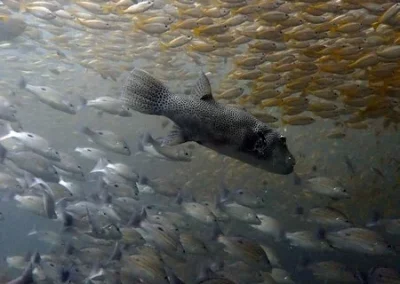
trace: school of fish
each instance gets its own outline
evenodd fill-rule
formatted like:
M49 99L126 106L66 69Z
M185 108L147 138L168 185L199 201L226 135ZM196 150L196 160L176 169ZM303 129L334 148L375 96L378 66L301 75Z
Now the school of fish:
M272 0L55 0L0 0L0 62L2 66L0 84L0 221L2 236L7 237L7 213L2 211L2 204L16 204L16 209L50 222L55 227L44 229L33 224L26 236L27 243L34 240L46 245L47 251L33 246L23 254L5 256L0 262L0 283L15 284L45 283L96 284L160 283L171 284L335 283L390 284L400 283L400 215L398 211L400 159L381 144L396 139L400 120L400 65L400 2L387 0L310 0L294 1ZM139 122L145 113L164 117L153 118L160 132L168 128L168 134L157 137L151 123ZM41 130L46 126L28 127L30 114L36 118L44 116L50 133ZM317 137L310 135L310 125L322 130ZM72 122L75 132L61 126L67 121ZM373 144L362 140L370 135L377 139ZM69 141L65 147L55 146L57 140ZM355 143L346 151L343 141ZM122 126L124 122L134 125L128 131ZM159 167L170 172L163 175L158 173ZM321 142L323 148L309 149ZM78 72L80 78L72 79L73 72ZM90 85L93 75L99 79ZM367 157L358 156L361 149Z

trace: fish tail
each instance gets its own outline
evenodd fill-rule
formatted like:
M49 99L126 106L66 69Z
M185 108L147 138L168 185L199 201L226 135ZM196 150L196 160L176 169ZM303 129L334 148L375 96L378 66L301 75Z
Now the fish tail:
M6 139L14 137L15 132L10 124L10 123L6 122L8 123L0 124L4 126L5 126L6 130L6 134L0 137L0 141L6 140Z
M120 100L127 106L139 112L147 114L158 115L163 115L169 104L173 96L171 92L165 87L163 83L158 80L145 71L138 69L134 69L130 74L122 89Z
M18 83L18 87L21 89L25 89L27 84L27 83L24 77L22 76L19 81Z
M115 9L114 5L108 4L106 4L102 6L102 9L104 13L109 14L115 10Z
M26 4L24 0L23 0L20 2L20 6L19 9L21 13L25 13L26 11Z
M128 225L131 226L136 227L134 228L140 227L141 222L146 219L147 215L145 208L142 208L141 212L137 212L135 209L134 211L128 222Z
M28 236L36 235L38 233L37 229L36 224L34 224L32 229L29 231Z
M374 22L372 25L373 29L376 31L380 24L380 22Z
M107 159L103 158L100 158L95 166L91 171L90 173L100 172L104 171L104 170L108 163Z
M219 236L220 236L224 235L218 223L216 221L214 224L213 231L212 240L217 240Z
M88 103L87 99L83 98L84 97L79 97L80 103L77 108L79 110L81 110L86 107Z
M165 43L160 40L160 43L159 41L161 51L165 51L169 49L169 48L168 44Z

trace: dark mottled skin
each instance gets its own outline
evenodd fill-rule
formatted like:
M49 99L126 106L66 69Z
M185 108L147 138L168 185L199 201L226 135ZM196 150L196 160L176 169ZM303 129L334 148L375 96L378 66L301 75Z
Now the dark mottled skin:
M212 99L210 86L207 78L203 73L193 90L191 95L185 96L174 95L159 81L143 70L135 69L131 73L122 90L121 99L125 104L142 113L165 116L172 120L181 130L184 141L194 141L218 152L271 172L279 174L288 174L292 172L295 160L287 148L285 138L277 132L245 111L237 108L228 107L217 102Z

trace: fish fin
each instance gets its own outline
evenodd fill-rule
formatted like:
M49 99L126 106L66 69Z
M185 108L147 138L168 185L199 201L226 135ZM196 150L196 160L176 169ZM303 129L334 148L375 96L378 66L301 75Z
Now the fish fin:
M108 163L108 160L105 158L100 158L95 166L90 172L90 173L101 172L105 169Z
M173 129L164 137L161 139L160 143L162 147L167 146L173 146L177 145L182 144L188 141L183 133L183 132L178 126L174 125Z
M212 95L211 86L209 80L206 75L202 72L201 71L200 77L191 91L191 95L201 100L208 101L212 101L214 100Z
M297 204L295 208L295 215L298 216L304 216L305 212L303 211L305 211L303 206Z
M136 228L139 227L140 227L140 223L147 218L147 212L145 208L144 207L140 210L142 211L138 214L138 213L135 209L134 211L128 222L128 225Z
M375 210L374 209L372 213L372 217L371 219L366 225L366 227L374 227L378 226L383 217L381 213L379 211Z
M150 144L154 145L155 144L159 144L158 141L153 138L150 133L146 132L145 132L142 137L142 140L143 144Z
M124 104L137 111L148 114L157 115L162 115L173 97L172 93L169 90L162 82L155 78L145 71L140 69L134 69L131 73L123 86L120 99Z
M122 257L122 251L121 244L118 240L115 244L114 249L112 253L108 262L115 261L120 261Z
M169 48L168 44L163 42L163 41L160 40L159 42L161 51L165 52L165 50L166 52Z
M16 133L13 129L10 123L8 122L4 122L6 123L0 123L1 125L5 126L7 134L1 137L0 136L0 141L6 140L6 139L14 137L14 136Z
M4 160L7 154L7 150L1 143L0 145L0 164L3 164L4 162Z
M176 203L179 205L181 205L183 201L183 194L181 189L178 189L178 192L176 198Z
M381 23L379 22L374 22L371 26L372 26L374 30L375 32Z
M217 240L219 236L224 235L218 223L216 222L215 221L213 228L212 240Z
M294 185L301 185L302 183L302 178L295 172L293 172L293 181Z
M34 224L32 228L28 233L27 235L29 236L36 235L38 232L36 226L36 224Z
M323 228L318 228L316 232L316 238L319 240L326 240L326 230Z
M141 134L138 136L137 149L138 147L138 152L144 152L143 136L145 135Z
M96 133L88 127L86 126L85 126L81 128L80 132L84 134L89 136L90 137L91 135L95 135Z
M297 265L296 266L295 271L298 272L304 271L312 262L310 258L311 257L305 256L300 256L300 258Z
M26 88L27 82L23 76L21 76L20 80L18 82L18 86L20 89L24 89Z
M31 255L30 260L30 262L33 264L39 265L41 261L41 257L38 251L36 251Z
M86 106L87 108L87 103L88 103L87 99L84 98L80 96L79 99L80 103L77 108L79 110L81 110L85 108Z

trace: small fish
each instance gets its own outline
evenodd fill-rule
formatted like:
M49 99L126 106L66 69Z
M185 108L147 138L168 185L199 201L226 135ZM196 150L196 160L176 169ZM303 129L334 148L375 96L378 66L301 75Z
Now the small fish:
M90 231L89 231L85 233L96 238L104 239L109 240L118 240L122 238L122 234L120 230L116 225L112 224L107 225L102 227L99 225L94 217L90 212L86 206L86 212L89 222L90 227Z
M306 219L309 222L313 222L325 227L341 228L352 227L352 223L345 214L334 208L330 207L317 207L309 210Z
M330 197L334 199L345 199L350 198L350 196L346 189L339 183L338 182L326 177L314 177L316 178L311 178L307 180L309 187L309 189L313 192Z
M57 161L53 162L54 166L68 172L79 174L83 175L82 167L81 167L75 159L75 158L68 154L64 152L58 151L58 154L60 158L60 161Z
M95 166L91 171L91 173L100 172L107 172L108 175L118 175L130 182L137 182L139 178L139 175L135 172L133 168L125 164L121 163L112 163L106 159L104 158L100 158Z
M76 146L75 151L79 153L84 157L91 160L97 161L102 158L106 158L106 153L103 151L95 148L87 147L77 147Z
M81 98L81 106L78 108L91 107L97 109L101 112L99 113L105 112L110 114L117 115L123 117L128 117L132 116L132 114L129 109L123 106L121 101L118 99L110 97L98 97L98 98L91 100L87 100L83 98Z
M301 264L305 270L310 270L315 278L324 281L340 282L351 283L358 283L357 276L356 278L356 273L344 264L334 261L325 261L310 263L306 261Z
M373 231L363 228L358 228L355 227L351 228L343 229L336 232L330 232L326 234L326 239L330 242L332 246L338 249L366 254L371 255L391 255L395 254L392 247L388 244L385 241L379 234Z
M280 241L284 235L284 230L282 226L278 220L274 218L261 214L257 214L258 219L261 221L261 224L253 224L250 226L274 238L275 241Z
M174 161L182 161L187 162L191 161L192 157L191 153L186 148L182 148L182 146L163 146L157 141L148 133L142 135L144 136L139 137L138 149L140 152L144 152L151 156L151 157L155 157L160 159Z
M189 141L193 141L224 154L274 173L283 174L290 174L293 170L295 160L287 148L286 138L280 135L265 124L259 121L245 111L224 106L214 101L212 96L210 84L205 74L201 75L192 91L192 95L183 97L174 95L159 81L143 70L134 69L122 89L121 100L132 109L143 113L166 116L177 124L180 129L180 134L175 136L174 145ZM239 129L236 121L241 121Z
M177 203L182 206L183 212L187 215L205 224L213 224L217 222L215 215L209 210L207 206L203 205L203 204L192 201L193 202L187 202L183 201L181 194L181 192L179 192L177 198Z
M259 244L253 241L240 237L232 237L223 235L217 223L214 227L213 239L214 239L221 243L225 246L225 251L227 252L239 260L243 261L247 264L258 268L264 271L268 271L271 270L271 265L269 260L265 252Z
M123 155L130 156L131 152L127 144L122 137L109 130L93 130L88 127L83 127L81 132L89 137L92 141L106 149L119 154Z
M76 110L74 105L70 102L63 98L62 94L57 91L56 90L46 86L36 86L28 84L24 78L22 77L18 84L19 88L24 89L33 94L43 103L46 104L55 109L69 114L76 114Z
M286 239L290 242L290 246L299 247L306 250L315 251L329 251L333 250L331 245L326 239L326 234L324 230L318 230L318 232L306 231L299 231L291 233L287 232L285 235Z
M48 141L44 138L40 136L33 133L25 132L15 132L9 123L5 123L7 134L6 134L0 138L0 141L11 138L15 139L22 143L26 148L44 157L56 162L61 160L60 153L51 147L50 146Z
M7 151L0 143L0 157L4 157L0 160L2 163L5 157L10 160L17 166L21 169L28 172L37 177L49 182L54 182L58 183L59 179L59 175L57 171L50 161L43 157L35 153L29 151L25 151L15 152Z

